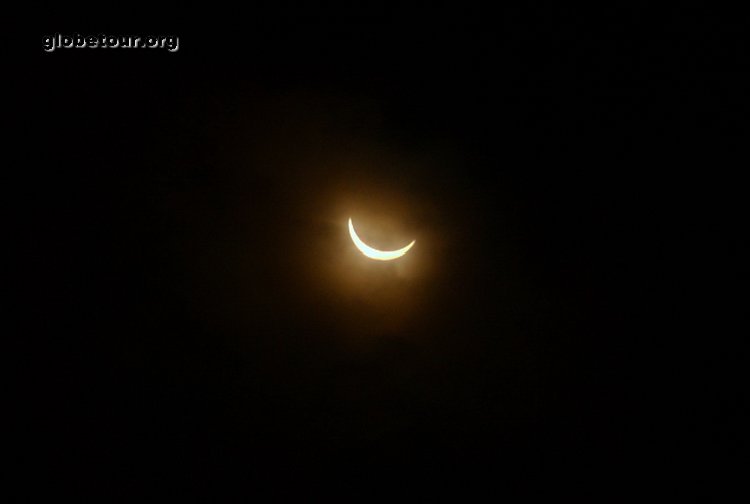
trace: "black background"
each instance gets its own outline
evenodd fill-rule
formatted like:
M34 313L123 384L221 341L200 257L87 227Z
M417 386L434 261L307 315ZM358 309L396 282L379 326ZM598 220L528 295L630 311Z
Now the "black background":
M705 276L696 264L723 240L709 215L718 208L736 217L738 188L726 173L743 169L738 147L746 132L745 46L742 24L692 9L656 12L632 8L577 12L568 9L510 8L491 10L428 5L415 9L364 6L339 9L281 7L221 13L176 9L161 20L129 12L133 25L112 18L41 21L14 40L13 110L30 143L20 142L22 163L20 242L31 265L18 292L23 304L20 468L32 481L25 491L92 492L106 496L179 495L213 500L218 494L310 497L319 489L336 489L352 499L410 489L419 493L568 494L608 501L701 488L713 492L734 474L737 442L726 428L737 406L730 387L707 385L718 368L734 373L728 354L711 343L723 330L715 323L703 331L686 300ZM426 283L424 319L402 331L373 329L366 344L353 346L359 316L315 297L301 272L322 256L300 259L298 241L327 233L306 217L329 179L347 180L349 170L305 169L305 159L376 151L383 164L371 175L435 206L445 229L464 230L450 236L439 279ZM107 49L42 51L42 36L56 33L177 34L180 51ZM388 159L419 159L412 170Z

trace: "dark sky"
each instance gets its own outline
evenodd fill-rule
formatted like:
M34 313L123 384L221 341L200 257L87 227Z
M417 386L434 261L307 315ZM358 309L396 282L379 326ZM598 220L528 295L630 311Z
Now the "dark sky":
M675 295L701 279L682 251L706 248L706 206L716 201L711 171L728 164L748 129L741 25L697 11L651 12L632 8L580 13L565 9L509 8L496 12L443 7L403 10L372 6L323 12L293 7L207 14L198 9L137 23L41 21L15 40L13 83L21 126L36 140L24 149L20 239L32 267L19 292L24 308L23 450L19 466L33 475L37 487L110 495L243 495L308 496L325 487L357 499L406 486L420 494L490 490L495 496L573 493L610 502L692 481L690 460L713 443L695 435L708 421L720 426L734 399L702 386L702 360L690 360L702 345L677 328L682 308ZM42 35L73 32L179 35L180 51L104 49L42 51ZM393 249L416 238L414 250L394 263L373 263L355 252L345 225L350 215L368 238ZM714 397L711 415L695 405L696 395Z

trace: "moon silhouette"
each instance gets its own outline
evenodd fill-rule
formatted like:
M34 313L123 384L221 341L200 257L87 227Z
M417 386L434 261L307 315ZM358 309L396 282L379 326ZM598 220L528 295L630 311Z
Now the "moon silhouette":
M353 242L357 248L362 254L371 259L383 261L388 261L396 259L406 254L412 247L415 243L416 239L406 246L397 250L387 251L378 250L365 244L357 235L350 217L348 224L350 235Z

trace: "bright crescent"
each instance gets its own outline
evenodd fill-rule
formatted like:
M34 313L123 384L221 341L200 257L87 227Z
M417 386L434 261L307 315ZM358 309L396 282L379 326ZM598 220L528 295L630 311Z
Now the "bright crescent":
M361 253L367 257L375 260L386 261L393 260L403 256L410 250L415 243L415 239L409 244L401 249L389 251L382 251L371 247L364 243L357 235L353 226L352 219L350 218L348 223L350 235L352 240Z

